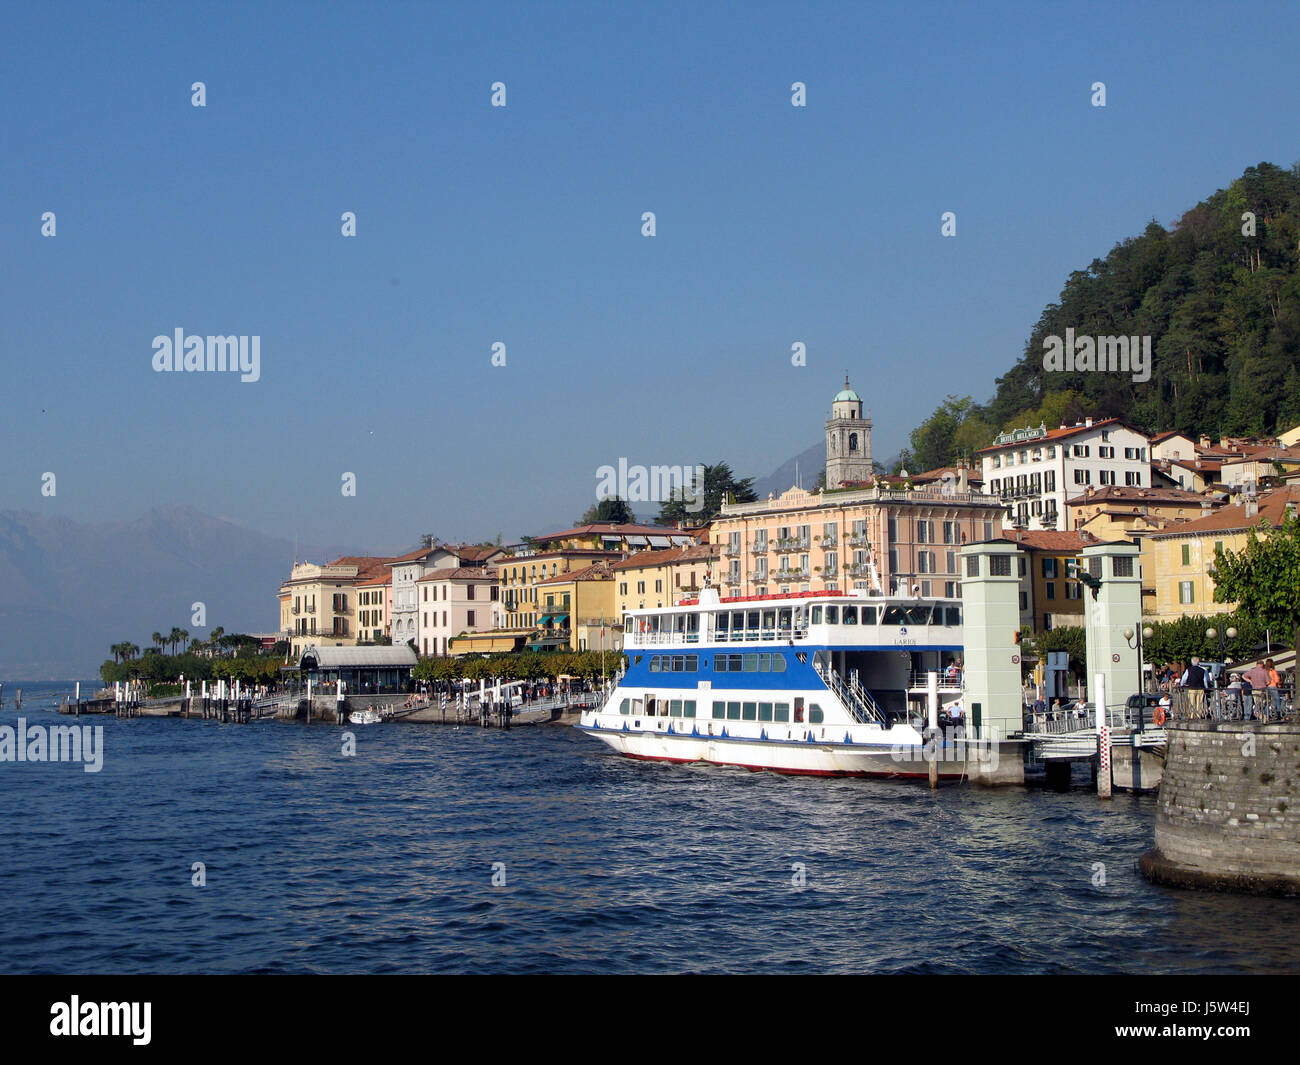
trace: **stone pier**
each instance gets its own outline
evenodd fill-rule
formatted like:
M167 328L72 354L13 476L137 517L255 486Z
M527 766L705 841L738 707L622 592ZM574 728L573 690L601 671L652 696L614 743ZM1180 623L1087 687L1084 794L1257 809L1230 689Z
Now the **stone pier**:
M1266 894L1300 895L1300 724L1243 721L1192 721L1171 722L1167 727L1168 748L1158 802L1154 849L1140 859L1141 870L1151 880L1169 885Z

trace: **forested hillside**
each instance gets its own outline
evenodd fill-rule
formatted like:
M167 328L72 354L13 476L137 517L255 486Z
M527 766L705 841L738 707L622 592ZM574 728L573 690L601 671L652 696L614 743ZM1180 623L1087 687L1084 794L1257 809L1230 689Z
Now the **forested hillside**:
M1117 244L1107 256L1070 275L1057 302L1045 307L1018 362L997 381L995 393L987 405L951 395L911 436L911 453L904 458L916 469L934 468L987 443L1005 428L1046 422L1050 426L1088 415L1119 416L1151 432L1176 429L1196 435L1273 435L1300 422L1300 163L1288 170L1263 162L1188 211L1168 230L1153 221L1142 234ZM1079 336L1151 336L1154 361L1149 382L1135 382L1129 372L1044 372L1044 337L1064 336L1068 327Z

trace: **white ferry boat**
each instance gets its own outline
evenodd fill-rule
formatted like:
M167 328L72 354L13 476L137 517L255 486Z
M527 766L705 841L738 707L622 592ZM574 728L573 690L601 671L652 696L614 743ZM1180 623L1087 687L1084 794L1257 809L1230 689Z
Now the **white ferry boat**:
M629 757L682 763L703 762L799 774L926 777L933 759L941 776L963 776L966 760L927 753L925 735L929 674L937 670L940 706L950 706L961 699L962 608L960 599L924 598L865 591L792 593L724 599L706 585L696 600L684 600L676 607L629 611L624 620L624 650L628 665L604 706L584 713L576 726Z

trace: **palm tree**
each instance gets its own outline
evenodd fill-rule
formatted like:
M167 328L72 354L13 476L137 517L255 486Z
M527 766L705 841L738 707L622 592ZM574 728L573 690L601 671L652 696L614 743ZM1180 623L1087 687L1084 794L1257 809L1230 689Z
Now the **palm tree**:
M184 646L190 635L188 631L182 628L177 630L176 629L178 646Z
M136 657L140 652L140 648L136 645L127 641L123 646L123 661L127 661Z
M181 630L177 627L173 627L166 638L166 642L171 649L170 653L174 654L176 645L180 639Z
M219 646L219 642L225 631L223 626L218 626L211 630L208 643L209 648L214 650Z
M155 645L159 652L167 641L165 637L159 632L155 631L150 638Z

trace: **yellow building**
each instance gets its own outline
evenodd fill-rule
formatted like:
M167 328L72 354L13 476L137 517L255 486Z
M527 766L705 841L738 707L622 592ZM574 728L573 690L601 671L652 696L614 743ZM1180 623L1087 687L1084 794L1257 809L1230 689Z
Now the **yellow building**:
M385 634L387 613L388 558L364 556L345 556L325 564L297 563L279 590L280 630L291 645L291 653L298 657L311 645L355 646L359 640L373 639L373 633ZM364 616L359 602L363 586L367 600ZM361 624L363 615L367 624Z
M1245 547L1248 531L1266 521L1272 525L1279 525L1300 505L1300 486L1287 486L1238 505L1226 507L1209 516L1142 535L1142 563L1144 575L1143 610L1159 620L1171 620L1186 616L1232 611L1236 604L1215 602L1212 572L1217 547L1236 552Z
M700 544L689 547L640 552L610 566L615 579L615 616L621 618L628 610L676 605L682 599L696 596L707 576L717 587L720 547L716 544Z
M618 561L637 551L695 544L696 537L680 529L628 524L596 523L529 539L515 548L510 556L497 559L492 563L498 575L504 627L525 629L538 625L540 616L539 582L588 568L597 563Z
M538 629L527 645L533 650L618 650L622 646L618 614L615 609L614 578L609 561L601 561L580 570L574 570L538 581Z
M1196 492L1178 488L1107 485L1099 488L1089 488L1084 493L1067 500L1067 522L1070 529L1089 532L1102 541L1114 541L1128 538L1136 532L1161 529L1175 522L1191 521L1208 515L1218 502Z

